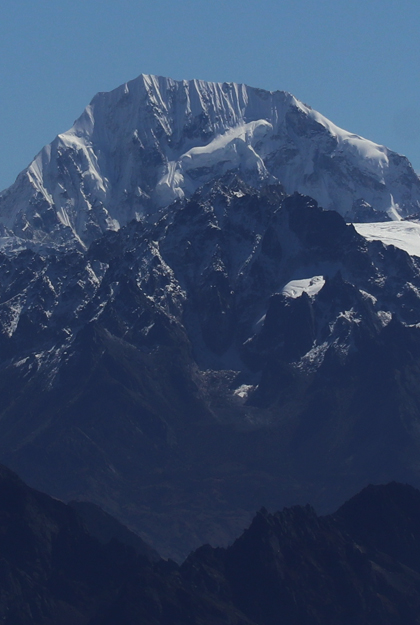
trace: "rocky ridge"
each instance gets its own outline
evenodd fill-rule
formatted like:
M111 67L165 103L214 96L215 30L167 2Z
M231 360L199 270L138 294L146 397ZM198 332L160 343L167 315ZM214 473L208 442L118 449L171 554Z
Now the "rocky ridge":
M334 625L338 622L348 625L415 625L419 623L420 595L420 492L410 486L394 483L383 486L370 486L345 504L333 515L320 518L310 506L295 506L272 514L262 508L241 536L227 549L203 546L191 554L182 565L143 553L139 556L133 548L111 536L108 542L100 542L91 534L73 508L28 487L13 473L0 465L0 535L1 567L0 616L5 625L33 625L134 625L140 622L149 625L274 625L280 621L286 625Z

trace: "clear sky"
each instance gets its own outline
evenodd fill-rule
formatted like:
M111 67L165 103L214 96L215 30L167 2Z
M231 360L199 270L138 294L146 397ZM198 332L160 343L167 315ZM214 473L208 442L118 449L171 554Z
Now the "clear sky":
M68 129L97 92L110 90L142 73L153 73L180 79L196 78L213 81L236 81L271 90L287 90L326 116L336 124L406 155L420 172L420 0L230 0L2 0L0 17L0 122L1 126L0 189L8 187L39 150L57 134Z

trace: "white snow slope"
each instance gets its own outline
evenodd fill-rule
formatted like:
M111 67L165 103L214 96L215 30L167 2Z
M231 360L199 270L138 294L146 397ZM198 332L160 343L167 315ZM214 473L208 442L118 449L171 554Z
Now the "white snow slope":
M60 135L42 150L11 187L0 195L0 224L18 237L37 242L61 243L77 241L85 246L106 230L118 228L132 219L144 216L192 194L202 184L231 170L240 171L247 183L255 186L280 181L288 193L299 192L315 198L324 208L337 210L349 221L362 221L361 211L371 207L395 219L417 212L420 206L420 181L407 160L384 147L342 130L285 91L269 92L232 83L209 83L201 81L180 81L142 74L136 79L108 93L98 93L71 129Z

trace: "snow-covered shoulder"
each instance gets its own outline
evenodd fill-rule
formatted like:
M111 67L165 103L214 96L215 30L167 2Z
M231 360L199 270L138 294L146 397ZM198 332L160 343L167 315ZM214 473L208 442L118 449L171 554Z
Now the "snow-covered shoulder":
M239 125L217 136L206 145L193 147L180 156L177 162L168 161L163 175L156 186L155 199L161 207L165 206L176 200L184 197L186 189L191 192L201 185L204 181L199 177L205 172L223 173L229 170L246 169L248 177L254 172L255 177L263 179L270 179L262 157L253 149L256 145L269 137L273 130L273 126L267 121L262 119ZM185 178L189 176L189 181Z

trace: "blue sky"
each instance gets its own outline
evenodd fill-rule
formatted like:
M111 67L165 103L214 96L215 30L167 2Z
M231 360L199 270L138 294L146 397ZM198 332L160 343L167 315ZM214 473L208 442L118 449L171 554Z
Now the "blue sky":
M288 91L346 129L383 144L409 157L416 170L420 172L420 3L416 0L262 0L100 0L3 0L0 24L0 189L7 187L40 149L58 133L67 130L97 92L109 90L142 73L154 73L180 79L200 78L205 80L242 82L271 90L280 89Z

